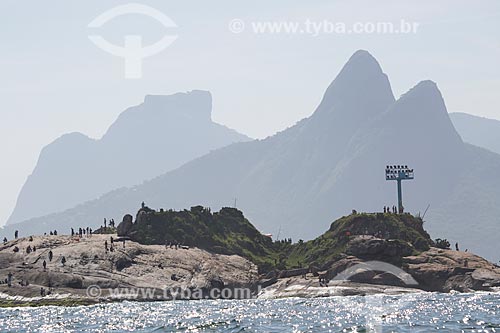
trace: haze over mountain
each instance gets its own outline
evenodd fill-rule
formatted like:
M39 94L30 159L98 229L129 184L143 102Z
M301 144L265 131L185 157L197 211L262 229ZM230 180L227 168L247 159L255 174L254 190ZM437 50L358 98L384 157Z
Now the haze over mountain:
M450 117L455 127L465 142L487 149L500 155L500 121L472 115L464 113L451 113Z
M65 134L43 149L33 173L28 178L19 195L16 206L7 223L10 224L64 210L120 187L135 185L178 167L194 158L201 156L214 149L236 142L249 140L249 138L211 121L212 98L210 93L205 91L193 91L167 96L146 96L142 104L130 108L123 112L100 140L94 140L80 133Z
M238 143L217 150L190 162L177 169L132 188L116 190L94 200L61 213L27 221L12 227L40 231L73 226L96 225L105 217L119 219L126 213L133 212L144 199L150 207L180 209L200 204L215 209L230 205L237 197L237 207L262 231L276 234L281 228L281 236L308 239L321 234L334 219L355 209L359 211L382 211L383 206L396 204L396 184L385 180L384 170L387 164L405 164L415 169L415 180L406 182L403 191L406 211L423 213L430 203L430 208L425 218L432 236L446 238L482 255L495 259L500 249L496 238L500 230L498 222L500 215L500 181L488 176L500 169L500 156L464 143L454 128L437 85L431 81L422 81L395 102L388 79L375 59L367 51L358 51L350 59L326 91L320 104L312 116L299 122L294 126L264 140Z

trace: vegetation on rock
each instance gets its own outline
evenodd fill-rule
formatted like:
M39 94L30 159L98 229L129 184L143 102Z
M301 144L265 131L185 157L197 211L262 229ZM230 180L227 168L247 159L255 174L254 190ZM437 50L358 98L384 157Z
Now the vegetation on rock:
M392 240L395 249L406 249L396 255L396 262L409 251L416 253L427 250L434 244L429 235L424 229L422 219L408 214L375 213L371 214L354 214L343 217L332 223L328 231L316 239L305 242L301 240L294 244L289 240L273 242L270 237L261 234L244 216L242 212L234 208L223 208L218 212L213 213L207 208L196 206L188 210L179 211L169 210L156 211L144 206L137 214L135 222L128 226L126 234L121 235L143 244L176 244L196 247L220 254L235 254L245 257L258 265L261 272L266 272L276 269L281 270L314 266L321 267L344 256L350 242L357 234Z
M233 208L223 208L218 212L212 213L209 209L198 205L188 210L179 211L167 210L155 211L146 207L139 210L135 221L126 234L133 240L143 244L173 244L196 247L216 253L229 255L234 254L247 258L262 268L271 266L276 255L271 238L263 235L244 217L242 212Z

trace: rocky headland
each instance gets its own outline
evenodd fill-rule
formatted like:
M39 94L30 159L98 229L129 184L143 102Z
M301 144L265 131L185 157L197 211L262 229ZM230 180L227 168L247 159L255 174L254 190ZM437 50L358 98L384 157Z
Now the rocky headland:
M408 214L379 213L367 214L354 213L335 221L325 233L314 240L294 242L290 239L275 241L259 232L236 208L226 208L213 213L208 209L198 206L182 211L156 211L145 207L141 208L135 218L127 214L116 228L104 228L91 235L51 235L24 237L5 242L0 248L0 305L7 306L54 304L68 305L127 300L147 301L172 299L172 291L186 290L202 292L190 298L208 298L212 290L227 290L245 289L251 291L246 297L274 298L291 297L317 297L343 295L392 294L407 292L448 292L497 291L500 286L500 268L484 259L469 252L451 250L445 241L434 241L424 229L422 219Z

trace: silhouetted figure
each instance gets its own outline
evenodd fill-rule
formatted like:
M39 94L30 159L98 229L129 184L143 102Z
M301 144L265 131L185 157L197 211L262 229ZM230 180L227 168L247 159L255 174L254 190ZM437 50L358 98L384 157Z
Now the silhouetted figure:
M144 209L145 208L145 204L144 200L141 204L141 208Z
M53 234L53 232L51 230L49 234L52 236Z
M108 250L108 243L106 239L105 241L105 247L106 253Z
M41 297L44 297L46 295L45 288L41 287L40 289L40 293Z
M107 222L105 217L104 219L104 229L108 228L107 227Z
M4 246L8 241L6 237L5 236L3 240Z
M43 270L46 271L46 268L47 264L45 260L44 260L42 264L43 266Z
M90 230L88 226L86 229L87 233L87 237L88 236L90 235L89 230Z
M33 251L32 250L31 246L28 246L26 249L26 253L29 254Z
M458 241L455 245L456 251L459 251L459 248Z
M387 209L386 206L384 206L383 211L385 213L387 213Z
M74 236L75 234L74 230L75 229L71 228L71 236Z
M19 235L18 230L15 230L14 236L15 234L15 239L18 239L18 233Z
M15 253L19 252L19 249L16 245L13 249L14 254Z
M11 287L12 285L12 280L13 274L10 272L9 271L7 281L8 287Z
M33 246L33 252L36 252L36 246Z
M82 228L80 226L79 231L79 237L81 238L83 234Z
M65 266L66 260L65 256L63 256L61 260L62 266Z
M33 240L33 236L30 236L29 239L30 242L34 241Z
M54 230L54 235L57 235L57 230Z
M110 243L113 244L114 242L114 240L112 236L110 236Z
M89 233L91 236L92 232L92 228L89 228L89 232L90 231Z
M48 253L49 262L50 261L51 262L53 258L53 253L50 249Z

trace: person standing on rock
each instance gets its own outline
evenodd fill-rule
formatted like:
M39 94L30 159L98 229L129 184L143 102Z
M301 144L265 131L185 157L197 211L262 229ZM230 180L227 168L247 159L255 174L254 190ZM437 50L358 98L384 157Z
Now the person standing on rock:
M71 236L74 236L75 233L73 228L71 228Z
M47 264L45 260L44 260L42 264L43 266L43 270L46 271L46 268Z
M456 251L459 251L459 248L458 241L455 245Z
M49 262L50 261L51 262L53 257L53 253L50 249L48 253Z
M4 246L8 241L9 240L5 237L4 236L3 242Z
M19 234L18 230L15 230L15 234L14 232L15 236L14 234L16 240L17 238L18 240L18 234Z
M107 222L105 217L104 219L104 229L108 228L107 227Z

